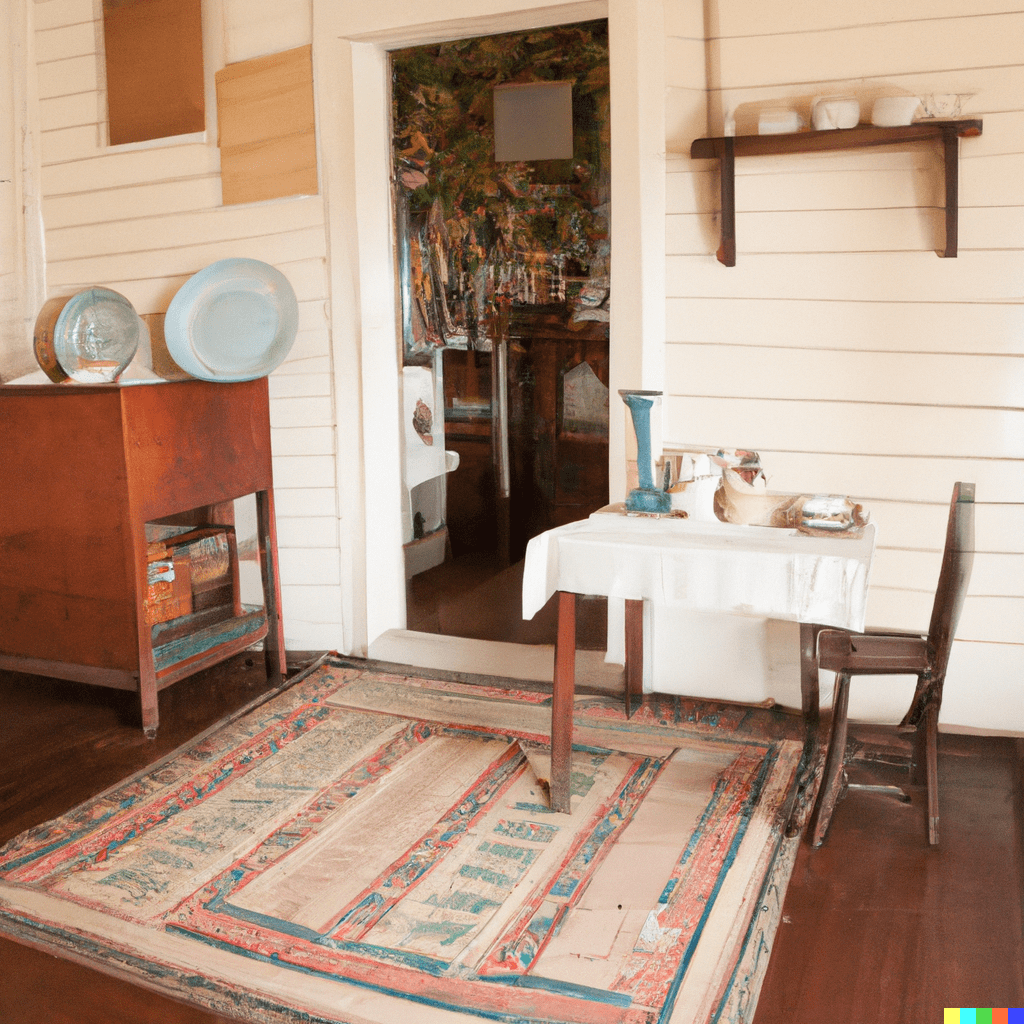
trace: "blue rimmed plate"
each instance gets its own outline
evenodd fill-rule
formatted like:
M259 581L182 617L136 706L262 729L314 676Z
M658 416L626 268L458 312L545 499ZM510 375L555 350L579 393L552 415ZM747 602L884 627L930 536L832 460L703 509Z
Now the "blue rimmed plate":
M295 293L286 277L273 266L255 259L232 258L215 262L192 276L172 299L165 318L165 340L168 352L177 364L193 377L214 381L243 381L265 376L284 361L295 339L298 321L298 308Z

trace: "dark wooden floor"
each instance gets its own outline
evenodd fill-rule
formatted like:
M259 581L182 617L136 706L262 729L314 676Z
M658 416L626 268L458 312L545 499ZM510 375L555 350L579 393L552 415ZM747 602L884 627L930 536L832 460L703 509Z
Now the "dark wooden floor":
M756 1018L760 1024L935 1024L944 1006L1024 1006L1022 895L1024 891L1024 741L941 736L942 844L937 850L926 847L920 793L909 807L877 794L851 793L838 807L827 844L816 852L802 846ZM244 656L164 690L160 697L161 729L155 742L143 740L133 695L0 672L0 842L68 809L155 760L267 689L261 658ZM77 964L0 939L0 1022L7 1024L209 1024L224 1019L160 997Z

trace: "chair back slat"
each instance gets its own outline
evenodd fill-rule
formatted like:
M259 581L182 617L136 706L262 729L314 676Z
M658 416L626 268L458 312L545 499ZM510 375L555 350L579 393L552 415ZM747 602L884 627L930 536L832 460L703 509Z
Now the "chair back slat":
M944 552L929 629L929 645L931 649L934 678L939 681L944 677L953 641L966 595L973 565L975 542L975 484L959 482L954 485L950 508Z

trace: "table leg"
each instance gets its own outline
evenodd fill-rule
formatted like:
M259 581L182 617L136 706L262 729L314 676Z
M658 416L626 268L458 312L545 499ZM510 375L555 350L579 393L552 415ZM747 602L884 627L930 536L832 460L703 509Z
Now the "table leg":
M643 601L627 599L625 603L625 708L628 720L643 700Z
M556 639L552 710L550 802L552 810L571 814L571 765L576 642L575 631L576 609L576 594L559 591L558 596L558 623Z
M267 635L264 642L264 649L267 679L271 684L280 684L287 673L281 606L280 586L277 557L276 523L272 490L256 492L258 541L261 573L267 621Z
M821 776L825 745L821 742L820 729L821 724L817 657L816 652L818 634L823 626L811 623L800 623L800 653L801 697L805 734L803 751L798 771L798 790L796 803L787 828L787 836L797 835L805 826L813 806Z

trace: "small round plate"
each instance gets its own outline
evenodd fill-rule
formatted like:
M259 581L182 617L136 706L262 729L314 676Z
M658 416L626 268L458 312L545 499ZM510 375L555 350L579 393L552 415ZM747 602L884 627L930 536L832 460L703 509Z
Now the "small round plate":
M193 377L213 381L243 381L265 376L284 361L295 339L298 321L298 307L294 292L286 277L274 267L259 260L244 258L232 258L215 262L191 277L174 296L167 311L164 328L167 350L176 363Z

